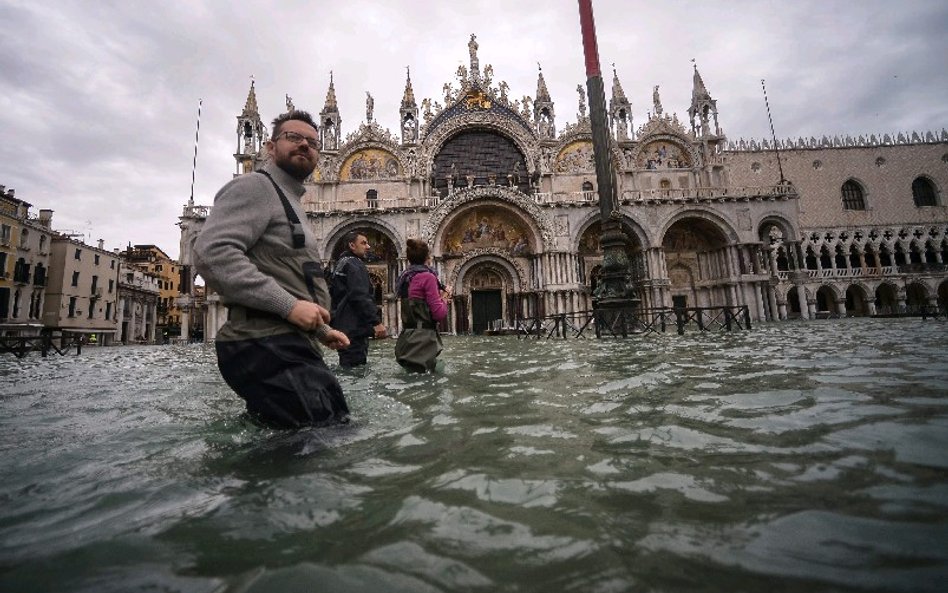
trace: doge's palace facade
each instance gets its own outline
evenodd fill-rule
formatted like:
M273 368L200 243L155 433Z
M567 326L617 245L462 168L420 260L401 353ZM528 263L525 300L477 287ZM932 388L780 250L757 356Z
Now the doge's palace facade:
M864 316L946 306L948 294L948 219L943 192L948 183L948 133L787 140L775 147L769 142L728 141L719 123L717 106L696 67L687 122L665 112L656 86L649 119L635 128L628 99L616 74L608 107L612 138L611 157L618 195L616 212L628 237L631 273L643 307L748 305L752 319L771 321L841 315ZM468 66L461 65L439 99L416 101L409 75L403 91L398 136L380 127L374 118L372 97L367 97L365 121L345 137L332 79L319 117L322 152L303 201L326 263L343 250L342 237L350 230L365 232L374 248L369 267L387 326L400 328L392 285L405 266L405 239L418 236L431 244L435 265L454 296L445 331L480 334L493 321L588 310L601 262L599 212L590 124L583 87L579 85L576 123L558 130L556 111L541 69L535 95L512 99L506 81L495 82L492 65L480 66L475 36L470 37ZM252 86L237 122L237 175L252 172L265 163L267 135ZM180 222L182 264L189 265L193 246L209 207L187 205ZM214 295L209 295L203 313L208 340L226 316Z

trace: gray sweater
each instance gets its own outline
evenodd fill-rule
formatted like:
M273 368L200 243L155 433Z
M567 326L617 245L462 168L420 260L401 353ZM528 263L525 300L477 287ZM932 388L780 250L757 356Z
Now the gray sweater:
M225 185L215 197L213 208L194 246L195 267L209 285L220 294L225 305L238 305L271 313L286 318L297 299L272 278L259 271L245 254L253 247L285 249L292 247L291 226L278 196L267 177L257 174L248 174L237 177ZM308 224L306 215L300 204L300 198L306 192L303 185L271 162L263 166L284 192L303 224L307 247L315 252L316 241Z

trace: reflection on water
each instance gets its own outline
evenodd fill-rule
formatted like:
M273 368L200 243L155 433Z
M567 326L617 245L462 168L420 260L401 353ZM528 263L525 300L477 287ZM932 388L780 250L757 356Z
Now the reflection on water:
M81 356L0 360L0 591L412 591L941 591L948 578L948 329L943 322L912 320L846 320L768 325L741 334L652 336L620 341L518 341L514 338L447 338L442 375L407 375L393 361L393 340L373 344L368 371L341 375L356 421L346 427L288 432L263 430L241 420L242 406L218 377L211 347L86 348Z

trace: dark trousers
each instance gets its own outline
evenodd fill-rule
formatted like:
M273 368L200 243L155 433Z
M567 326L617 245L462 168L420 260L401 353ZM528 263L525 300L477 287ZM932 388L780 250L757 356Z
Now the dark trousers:
M368 337L363 337L359 338L350 338L350 346L343 350L338 350L340 366L345 367L351 367L363 365L367 364L367 357L369 345L368 342Z
M305 337L293 332L259 339L216 342L219 369L227 384L246 401L248 413L256 419L270 426L281 428L294 428L348 421L349 410L339 383L325 364L320 354Z

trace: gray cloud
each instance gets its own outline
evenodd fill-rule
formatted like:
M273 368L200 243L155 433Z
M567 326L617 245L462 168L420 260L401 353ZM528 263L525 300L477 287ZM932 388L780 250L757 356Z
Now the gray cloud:
M206 204L235 171L236 123L254 76L262 115L266 121L284 110L284 93L292 96L297 108L321 110L332 69L346 134L364 120L365 91L372 92L378 122L396 132L406 66L410 67L416 97L443 100L441 87L466 60L469 34L477 34L481 65L493 64L496 80L507 80L512 98L535 94L539 61L556 105L558 129L577 119L576 85L586 82L576 2L476 0L464 4L422 0L326 2L123 1L107 2L0 0L0 19L6 26L0 41L1 182L37 208L54 208L54 226L92 232L89 241L104 237L107 247L123 247L127 243L157 243L174 256L178 253L177 217L190 192L197 99L204 99L194 200ZM693 57L719 107L721 126L732 139L770 136L759 80L765 78L779 137L941 130L948 120L945 101L948 7L942 0L784 1L719 0L653 3L599 0L594 3L601 63L609 92L614 64L633 107L635 126L642 125L651 106L652 86L660 85L664 108L684 119L690 101Z

